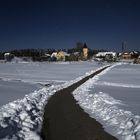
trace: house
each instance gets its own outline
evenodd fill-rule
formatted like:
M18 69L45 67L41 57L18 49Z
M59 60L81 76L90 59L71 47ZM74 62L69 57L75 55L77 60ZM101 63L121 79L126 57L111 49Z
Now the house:
M115 61L117 58L117 53L115 52L100 52L96 54L95 57L97 58L101 58L106 61Z
M80 60L80 52L76 52L72 53L68 56L66 60L69 61L76 61Z
M121 59L134 59L138 58L139 54L139 53L135 51L130 51L132 52L123 52L121 55Z
M121 54L121 59L132 59L132 57L131 53L127 52L125 52Z
M65 55L63 51L59 51L56 56L57 60L60 61L65 61Z
M14 55L10 53L5 53L4 55L4 59L7 61L11 61L14 57Z
M57 60L60 61L65 61L67 56L68 58L69 56L69 54L63 51L59 51L56 56Z

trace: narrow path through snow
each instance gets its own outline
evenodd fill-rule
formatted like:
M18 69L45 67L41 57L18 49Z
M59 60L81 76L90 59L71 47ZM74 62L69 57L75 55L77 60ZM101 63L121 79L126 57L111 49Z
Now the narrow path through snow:
M102 71L108 67L106 67L86 77L70 86L59 91L54 94L49 100L45 108L45 109L42 132L42 136L44 140L67 140L65 139L72 140L106 140L104 139L111 140L116 140L116 138L110 135L106 132L104 130L100 124L94 119L90 118L89 115L84 112L77 103L71 93L78 87L89 79L98 74Z

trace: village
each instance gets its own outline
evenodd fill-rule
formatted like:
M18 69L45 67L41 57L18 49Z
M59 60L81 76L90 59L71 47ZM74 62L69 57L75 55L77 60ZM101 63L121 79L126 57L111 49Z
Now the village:
M36 61L40 62L49 61L47 62L62 61L82 61L93 60L101 62L105 61L110 62L120 62L118 61L125 62L129 62L137 64L140 64L140 52L138 51L127 51L123 50L120 52L109 51L103 50L93 50L89 48L86 44L87 43L83 43L79 42L81 43L77 43L77 45L75 48L69 49L58 49L60 50L50 49L45 50L37 49L33 49L15 50L7 52L0 52L0 63L12 62L27 61L27 62L32 61L36 62Z

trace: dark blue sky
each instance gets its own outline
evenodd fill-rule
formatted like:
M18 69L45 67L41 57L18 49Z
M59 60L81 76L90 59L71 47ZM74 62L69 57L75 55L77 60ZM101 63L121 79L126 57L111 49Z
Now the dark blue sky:
M127 41L127 49L131 50L135 49L140 51L140 4L139 0L43 0L1 0L0 3L0 50L6 50L32 48L70 48L75 47L76 42L86 42L89 47L95 49L102 49L115 50L120 51L122 41Z

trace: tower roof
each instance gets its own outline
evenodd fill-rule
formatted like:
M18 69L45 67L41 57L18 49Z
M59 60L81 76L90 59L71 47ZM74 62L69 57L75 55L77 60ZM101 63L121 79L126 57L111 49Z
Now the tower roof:
M88 48L86 44L87 43L84 43L83 48Z

